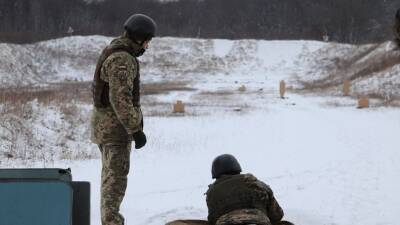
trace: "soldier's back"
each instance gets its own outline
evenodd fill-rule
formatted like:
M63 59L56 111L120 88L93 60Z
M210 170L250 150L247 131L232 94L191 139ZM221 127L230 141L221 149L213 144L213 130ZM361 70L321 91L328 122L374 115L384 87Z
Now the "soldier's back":
M267 218L267 206L269 202L269 196L270 188L264 183L258 180L257 178L250 174L239 174L237 175L229 175L221 177L214 183L209 186L209 190L207 192L207 203L209 211L209 215L208 218L211 225L216 224L217 220L224 215L228 215L226 219L233 215L240 215L239 217L235 216L235 218L241 218L246 213L253 215L251 218L254 218L254 215L262 215L264 216L255 216L263 221ZM256 209L256 212L242 210ZM234 212L234 214L228 214ZM243 211L236 211L241 210Z

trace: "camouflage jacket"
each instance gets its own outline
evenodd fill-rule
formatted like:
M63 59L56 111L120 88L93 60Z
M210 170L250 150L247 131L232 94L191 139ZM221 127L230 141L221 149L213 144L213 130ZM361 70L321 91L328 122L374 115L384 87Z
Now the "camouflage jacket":
M208 209L208 220L211 225L235 224L248 223L272 225L279 224L279 223L283 216L283 211L277 202L270 187L250 174L240 174L238 175L225 175L215 181L213 184L209 185L209 188L206 194L206 198Z
M111 42L107 48L115 48L122 47L132 49L131 53L124 51L117 51L108 56L101 65L100 79L107 84L107 95L109 103L107 107L98 107L94 106L91 122L91 139L94 143L99 144L114 142L128 142L132 141L132 134L141 129L142 115L139 102L139 91L140 87L138 83L139 75L139 65L137 60L133 53L139 51L139 46L125 37L118 37ZM97 81L94 78L94 83Z

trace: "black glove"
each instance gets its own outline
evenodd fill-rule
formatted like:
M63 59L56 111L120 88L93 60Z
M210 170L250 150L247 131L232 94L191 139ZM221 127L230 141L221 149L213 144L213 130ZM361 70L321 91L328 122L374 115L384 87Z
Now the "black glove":
M133 138L135 142L135 149L139 149L143 147L146 143L147 141L146 136L143 131L140 130L138 131L137 132L133 134Z

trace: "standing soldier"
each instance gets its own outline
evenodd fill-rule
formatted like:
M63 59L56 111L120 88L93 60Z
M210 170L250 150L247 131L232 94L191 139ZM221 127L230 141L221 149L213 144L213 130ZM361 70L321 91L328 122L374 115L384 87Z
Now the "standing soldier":
M206 194L206 198L208 209L208 219L209 225L294 225L286 221L281 221L284 214L283 211L276 200L270 187L250 174L240 174L242 170L240 165L234 156L228 154L224 154L215 158L212 164L212 178L217 179L214 183L210 185Z
M92 141L98 145L102 156L101 195L101 215L102 225L124 225L124 218L119 212L121 203L124 197L127 184L127 176L129 171L131 144L134 140L136 149L142 148L146 143L146 137L143 131L143 118L140 106L140 78L138 57L142 55L148 47L150 41L155 36L156 28L156 24L150 17L140 14L135 14L128 18L124 25L125 31L123 35L115 39L103 50L97 64L94 76L93 89L94 108L92 118Z

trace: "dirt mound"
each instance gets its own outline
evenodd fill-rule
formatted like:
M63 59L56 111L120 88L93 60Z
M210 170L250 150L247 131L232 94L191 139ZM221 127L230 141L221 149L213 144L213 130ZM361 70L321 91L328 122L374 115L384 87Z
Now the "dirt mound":
M384 42L386 43L355 46L349 45L333 44L321 49L313 54L308 56L303 59L308 61L310 65L306 75L298 79L302 91L303 90L312 91L338 95L342 95L342 87L345 80L351 81L351 90L350 94L353 96L366 95L373 97L381 98L390 101L396 99L400 99L400 50L394 42Z

